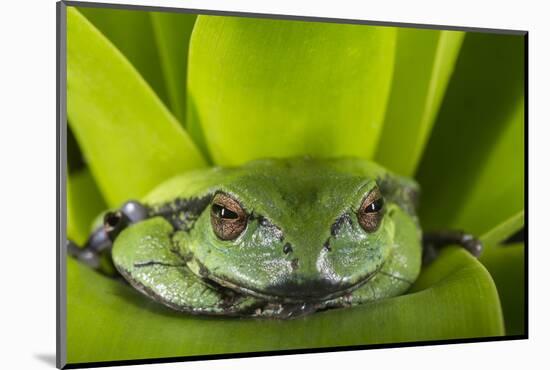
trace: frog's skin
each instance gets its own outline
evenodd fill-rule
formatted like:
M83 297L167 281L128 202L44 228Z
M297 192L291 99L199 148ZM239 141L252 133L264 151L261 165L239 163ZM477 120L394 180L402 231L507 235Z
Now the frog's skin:
M408 289L418 276L422 262L422 235L415 213L415 203L419 187L414 181L395 175L373 162L354 158L325 160L304 158L257 160L236 168L213 168L186 173L161 184L142 200L148 216L127 226L113 240L112 257L115 267L130 284L147 296L173 309L196 314L273 317L280 318L292 317L324 309L351 306L402 294ZM362 213L375 199L377 208L366 216ZM219 215L229 210L235 218L227 220Z

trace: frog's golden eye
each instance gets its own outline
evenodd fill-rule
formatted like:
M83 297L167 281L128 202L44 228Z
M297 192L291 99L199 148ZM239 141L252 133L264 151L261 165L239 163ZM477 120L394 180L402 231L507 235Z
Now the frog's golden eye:
M377 187L372 190L369 193L364 199L362 204L357 212L358 221L363 229L368 232L373 232L377 230L381 222L383 213L382 212L384 204L384 200L378 188Z
M237 201L227 195L219 193L214 196L211 208L211 224L214 232L221 240L231 240L235 239L243 232L246 227L248 215Z

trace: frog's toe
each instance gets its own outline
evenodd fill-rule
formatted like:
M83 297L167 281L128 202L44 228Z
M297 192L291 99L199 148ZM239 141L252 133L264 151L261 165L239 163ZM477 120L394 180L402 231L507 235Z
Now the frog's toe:
M476 257L480 256L483 250L483 245L479 239L472 235L459 230L442 230L440 231L430 232L424 233L422 240L423 244L423 264L426 265L432 262L437 256L441 248L451 245L459 245Z
M134 200L129 200L121 207L121 211L129 218L132 223L135 223L144 220L148 217L149 212L146 206L139 202Z

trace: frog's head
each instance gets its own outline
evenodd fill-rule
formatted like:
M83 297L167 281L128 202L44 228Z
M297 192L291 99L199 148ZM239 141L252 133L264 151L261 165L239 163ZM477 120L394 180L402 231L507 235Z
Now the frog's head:
M393 209L397 206L385 199L376 179L334 171L326 167L304 166L283 162L268 171L263 171L264 165L255 170L248 168L237 176L232 176L224 183L211 190L212 200L189 233L182 233L175 239L188 259L188 264L194 272L223 286L270 300L294 301L325 300L345 294L360 286L377 273L389 256L394 238Z

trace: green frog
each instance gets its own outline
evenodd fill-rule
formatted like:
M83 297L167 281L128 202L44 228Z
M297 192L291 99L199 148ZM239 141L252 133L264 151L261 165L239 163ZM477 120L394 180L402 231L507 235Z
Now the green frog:
M109 271L108 266L144 295L176 310L194 314L280 318L291 318L327 309L353 306L402 294L408 290L418 276L423 263L434 258L439 247L446 244L460 244L478 256L482 245L470 235L454 231L423 234L416 213L419 185L411 179L396 175L374 162L355 158L324 159L291 158L256 160L239 167L203 169L185 173L161 184L140 201L128 201L119 209L106 213L102 224L92 234L83 249L69 242L69 254L100 270Z

